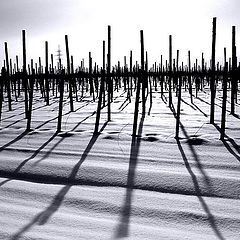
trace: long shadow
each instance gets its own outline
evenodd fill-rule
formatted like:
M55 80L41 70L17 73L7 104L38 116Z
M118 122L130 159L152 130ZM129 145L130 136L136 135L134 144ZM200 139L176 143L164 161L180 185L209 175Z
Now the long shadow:
M115 238L123 238L128 236L129 234L129 227L131 214L133 193L134 187L136 168L138 160L139 148L140 150L141 137L145 115L142 115L141 121L140 121L138 133L137 137L132 137L129 165L127 181L127 186L124 204L121 211L121 216L120 221L115 234Z
M76 176L80 168L80 167L87 157L93 146L97 140L100 134L94 134L91 139L83 153L79 161L73 168L70 174L69 179L69 184L65 185L56 195L53 199L49 206L46 209L35 216L30 223L29 223L21 229L11 237L12 240L16 240L20 238L26 232L34 226L35 224L42 225L46 224L55 212L59 209L63 202L66 195L74 184L74 180L76 179ZM105 122L105 123L99 132L101 133L104 129L106 126L108 122Z
M210 106L212 104L208 102L199 97L195 98L205 103ZM219 106L217 107L222 108L222 106L216 103L215 102L215 106ZM230 113L229 109L228 111L227 109L226 111Z
M208 117L208 115L199 108L196 104L192 103L192 105L196 108L206 117Z
M238 119L240 119L240 115L235 113L231 115Z
M196 176L193 172L186 156L179 140L177 138L177 143L178 147L183 159L185 166L191 177L193 182L196 195L197 196L200 203L205 212L206 212L208 220L212 228L218 239L223 240L225 239L222 234L218 228L215 217L214 216L211 212L207 204L203 198L202 195L200 187Z
M26 159L22 162L21 163L14 171L13 174L15 174L20 171L21 168L29 161L36 157L44 147L46 147L57 135L57 133L54 133L51 137L50 139L49 139L36 150L30 157Z
M40 157L42 158L40 159L37 161L36 161L34 165L37 165L38 164L49 156L52 152L65 138L64 135L59 141L54 144L54 146L50 147L52 148L48 150L44 155L45 156ZM85 121L89 118L93 116L96 112L95 110L91 115L88 116L78 123L75 127L70 130L70 131L74 131L81 123Z
M42 108L51 106L52 105L57 102L57 101L58 100L54 101L47 106L48 105L45 105L33 108L32 111L34 111ZM2 121L15 117L16 115L13 115L2 119ZM17 115L23 115L25 114L25 111L24 111L21 113ZM32 104L37 104L37 102L36 102Z
M196 110L195 105L193 104L191 104L187 102L183 99L181 97L181 102L182 102L189 106L194 110ZM194 106L193 107L193 105L194 105Z
M22 133L14 139L11 141L0 147L0 152L4 150L11 145L20 140L26 135L30 132L27 131L25 131Z
M191 151L198 168L202 174L204 178L204 180L208 187L211 187L211 183L210 179L207 174L203 168L203 167L199 158L193 146L195 140L191 140L191 139L188 135L182 123L180 121L180 126L182 131L184 135L188 140L187 141L190 151Z
M238 148L240 148L238 144L231 138L225 134L225 136L227 139L227 140L223 139L221 140L226 148L229 152L231 154L240 162L240 155L237 155L240 154L240 149ZM234 149L239 153L237 154L236 154L232 148L227 142L228 141L232 144L232 145ZM220 127L215 124L214 123L215 128L219 131L220 134L221 130Z
M202 174L204 178L204 181L210 189L211 185L211 183L210 179L203 168L203 167L197 154L193 146L197 141L197 143L201 143L201 139L195 140L196 139L191 139L188 135L186 130L185 129L183 125L180 120L180 126L182 131L184 135L187 140L188 145L190 150L192 153L194 159L196 163L198 168ZM176 112L174 106L173 104L170 109L173 113L174 117L176 117Z

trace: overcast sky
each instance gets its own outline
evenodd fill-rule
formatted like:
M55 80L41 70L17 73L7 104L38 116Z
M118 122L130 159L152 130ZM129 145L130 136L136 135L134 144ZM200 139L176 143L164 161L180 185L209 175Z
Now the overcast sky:
M4 41L8 42L9 51L10 57L15 59L15 55L22 56L21 45L21 33L22 29L26 29L27 39L27 53L28 59L33 58L36 62L39 56L44 57L44 42L48 40L50 53L56 53L59 43L65 55L64 35L69 34L69 40L70 54L74 56L75 66L79 64L82 58L88 59L88 52L91 51L94 60L100 65L102 64L102 41L107 39L107 26L111 24L112 30L112 50L113 64L119 60L123 61L124 55L129 56L129 51L133 49L134 61L139 60L140 46L140 30L144 30L145 48L148 51L150 62L159 61L162 53L164 58L168 59L168 37L171 33L173 37L173 55L179 48L181 61L187 62L187 51L191 50L193 58L201 58L201 53L204 52L208 60L210 59L211 47L212 25L212 18L217 16L217 58L221 61L223 54L223 48L227 46L228 58L231 54L231 37L232 25L235 25L237 30L237 48L240 48L238 44L240 41L238 31L240 27L240 19L239 15L240 5L240 0L117 0L0 0L0 40L2 47L0 54L1 64L4 57Z

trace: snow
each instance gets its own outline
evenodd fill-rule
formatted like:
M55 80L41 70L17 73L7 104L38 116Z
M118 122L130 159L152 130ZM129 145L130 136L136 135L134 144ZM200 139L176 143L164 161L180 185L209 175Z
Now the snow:
M87 95L79 102L74 102L75 112L69 112L69 101L65 95L63 123L63 132L56 135L58 100L52 96L48 107L38 93L34 94L32 132L25 133L24 101L13 102L13 111L7 111L7 102L4 102L2 120L0 129L0 239L162 239L240 239L240 183L239 118L227 113L226 136L224 141L219 140L219 129L221 117L221 91L218 90L216 98L216 125L209 124L210 97L208 90L199 93L199 98L192 98L195 103L191 104L188 93L183 90L183 100L181 104L181 124L179 141L175 139L175 119L172 111L162 99L159 92L153 92L153 104L151 109L148 102L145 117L139 110L138 135L134 140L131 135L134 109L134 97L130 103L125 102L127 94L123 92L114 92L114 101L112 105L112 120L107 122L106 107L102 111L100 124L101 134L93 135L97 102L93 102L91 97ZM176 110L177 99L174 93L173 102Z

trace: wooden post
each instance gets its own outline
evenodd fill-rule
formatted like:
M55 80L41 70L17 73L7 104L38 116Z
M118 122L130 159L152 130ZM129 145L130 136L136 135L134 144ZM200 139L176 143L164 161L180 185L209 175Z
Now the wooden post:
M161 54L161 65L160 69L161 73L160 79L161 83L161 98L163 98L164 85L164 81L163 68L163 57Z
M0 121L1 123L2 110L3 96L3 79L5 75L5 71L6 71L4 67L3 67L1 71L0 84Z
M25 95L25 117L28 118L28 86L27 79L26 58L26 34L25 30L22 30L22 36L23 52L23 80L22 78L24 87Z
M99 123L100 119L101 110L102 102L102 98L104 89L105 77L105 41L103 41L103 62L102 73L100 89L99 97L98 101L98 105L97 109L96 118L94 134L98 134Z
M49 42L45 41L45 82L46 90L45 88L46 92L46 105L49 105L49 85L48 72L49 74L48 67L49 67L48 64L49 66L48 59L48 43Z
M172 35L169 35L169 106L171 109L172 105L172 91L171 87L172 88L171 84L172 80Z
M179 139L179 133L180 117L181 101L181 92L182 80L182 76L180 76L178 77L179 81L178 94L177 112L176 117L176 133L175 138L178 139Z
M192 85L191 76L192 72L191 65L191 54L189 50L188 52L188 66L189 70L188 75L188 80L189 92L191 100L191 103L193 103L192 90Z
M130 52L130 76L131 74L130 79L130 91L132 97L132 90L133 86L132 81L132 74L133 70L132 61L132 49Z
M65 76L64 72L65 74L64 70L62 70L59 82L60 93L59 102L59 110L58 117L57 132L60 132L61 131L62 119L63 103L64 87L64 76L65 78L64 74Z
M91 52L89 52L89 76L90 90L90 95L94 96L93 97L93 101L95 101L94 90L93 80L92 73L92 61Z
M210 82L211 96L211 100L210 117L210 123L213 124L214 124L214 117L215 99L215 90L216 92L215 85L215 56L216 38L216 17L214 17L213 20L213 24L212 41L212 50L211 67L211 78Z
M236 56L236 42L235 44L236 38L236 27L234 26L232 26L232 66L231 83L231 114L235 115L235 103L236 95L237 83L236 76L235 74L237 65Z
M111 108L112 92L112 85L110 73L111 73L111 27L112 26L108 25L108 46L107 63L107 75L108 91L108 121L111 121Z
M11 96L11 89L10 72L9 64L8 49L7 42L4 43L5 47L5 52L6 68L7 72L6 73L6 79L8 98L8 103L9 111L12 111L12 107L11 102L12 101Z
M29 107L28 111L27 126L26 130L29 131L31 130L31 126L32 112L33 95L34 84L35 78L34 80L35 72L33 68L32 69L32 74L33 78L31 79L30 80L30 84L29 88L30 86L29 93Z
M138 115L139 104L140 88L140 78L144 77L142 76L144 69L144 45L143 30L141 30L140 33L141 50L141 74L139 78L137 80L137 85L136 94L135 105L134 116L133 129L132 136L136 136L137 127Z
M74 110L73 102L72 89L72 80L70 76L71 72L70 65L70 57L69 50L68 39L68 35L65 35L65 41L66 49L67 65L67 71L69 83L69 90L70 106L70 111L73 112Z
M143 31L141 31L141 74L140 78L142 85L142 113L144 116L145 112L145 107L146 109L145 104L146 103L145 96L145 86L146 88L145 81L145 66L144 53L145 55L144 46L144 38Z
M227 76L228 68L228 64L229 63L225 62L224 70L223 83L223 93L222 108L222 112L221 127L220 136L220 140L224 140L225 132L226 113L226 109L227 93ZM224 48L224 53L226 50L226 48Z

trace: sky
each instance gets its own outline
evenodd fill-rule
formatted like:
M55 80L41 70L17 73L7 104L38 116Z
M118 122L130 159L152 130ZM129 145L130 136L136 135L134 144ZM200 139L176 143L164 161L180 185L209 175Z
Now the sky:
M49 42L49 52L55 55L59 44L62 51L64 62L66 59L64 37L68 34L70 54L74 56L74 67L78 66L83 58L88 62L88 53L92 52L93 61L102 66L102 40L107 41L107 26L111 25L112 37L112 65L120 60L122 64L125 55L129 60L129 51L133 50L133 61L140 61L140 29L144 32L145 49L148 53L150 63L159 62L162 54L164 60L168 58L168 43L169 35L172 35L174 58L178 49L180 53L180 61L187 65L187 53L190 49L192 60L201 58L202 51L205 55L205 59L209 61L211 57L212 19L217 16L217 24L216 57L218 62L223 60L223 48L227 47L227 56L231 57L231 43L232 25L236 26L236 32L237 52L240 60L239 48L240 38L238 32L240 25L240 19L238 12L240 8L240 0L140 0L45 0L0 0L0 43L2 47L0 53L0 63L3 64L4 54L4 42L8 42L9 55L15 62L15 56L19 54L20 62L22 58L22 30L26 29L27 45L27 60L33 59L36 63L39 56L44 59L45 49L45 41Z

